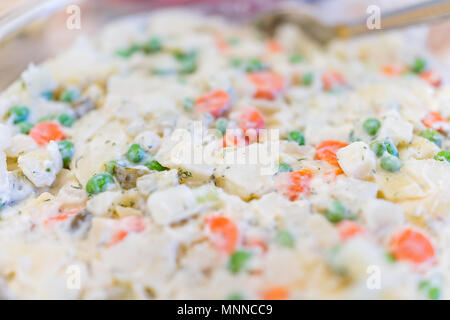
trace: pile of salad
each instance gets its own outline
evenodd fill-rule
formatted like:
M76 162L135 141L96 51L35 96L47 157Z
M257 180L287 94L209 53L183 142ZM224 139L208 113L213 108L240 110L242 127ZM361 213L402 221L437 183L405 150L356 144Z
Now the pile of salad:
M337 41L324 48L318 47L292 25L281 25L271 39L251 27L194 12L171 10L115 22L93 37L78 39L69 49L41 64L30 64L17 81L0 94L0 296L8 298L135 299L438 299L449 298L450 270L450 90L427 53L408 44L399 33L349 41ZM180 132L189 133L195 152L210 153L215 162L175 156ZM248 154L271 145L277 150L272 173L262 170L265 163L246 161ZM270 129L279 134L274 141L261 134ZM219 161L233 156L237 162Z

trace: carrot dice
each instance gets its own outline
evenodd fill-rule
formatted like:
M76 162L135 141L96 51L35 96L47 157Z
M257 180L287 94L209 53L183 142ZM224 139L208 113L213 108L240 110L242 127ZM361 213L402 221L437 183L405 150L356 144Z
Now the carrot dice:
M381 72L386 75L389 76L395 76L399 75L402 71L402 68L397 65L386 65L381 67Z
M334 71L330 71L325 73L322 75L322 81L323 89L327 91L332 90L338 87L342 86L346 84L346 82L344 78L341 73Z
M276 98L284 89L284 80L281 76L276 73L269 71L259 71L255 72L248 73L248 79L255 85L256 89L256 93L254 94L254 98L272 100Z
M64 133L62 129L61 125L53 122L40 122L30 130L29 136L34 139L37 144L42 146L45 145L51 141L59 141L64 139Z
M312 170L307 169L303 169L298 171L286 173L278 176L276 180L276 184L277 190L292 201L298 200L299 196L307 194L309 192L310 182L313 176Z
M61 212L58 215L50 217L45 220L44 221L44 225L47 226L53 223L53 222L57 222L64 221L76 215L76 214L80 212L79 208L74 210L72 210Z
M269 39L267 42L267 47L270 52L274 53L281 52L283 49L280 43L275 39Z
M341 169L337 160L336 152L340 149L348 145L348 143L334 140L326 140L316 146L316 154L315 158L318 160L322 160L327 162L337 168L336 175L342 173L342 169Z
M231 99L229 95L226 91L222 90L216 90L208 93L196 99L196 109L200 112L205 113L209 113L215 118L219 117L228 110L231 105Z
M108 246L112 246L120 242L125 238L131 233L138 233L144 231L146 227L146 222L142 217L138 216L127 216L116 221L116 225L111 240L108 244Z
M247 130L248 130L252 129L256 131L265 127L265 121L264 117L258 109L250 107L245 109L242 113L240 118L238 124L240 128L245 134Z
M238 244L239 231L236 225L233 221L226 217L222 216L213 216L206 219L206 223L208 227L211 234L210 240L213 244L220 252L224 252L230 254L235 251Z
M287 300L289 296L289 292L288 289L282 286L277 286L270 288L263 293L262 298L265 300Z
M231 129L226 131L223 137L223 147L235 147L233 146L242 147L246 145L246 143L245 138L241 130L237 129L238 130Z
M431 70L427 70L422 72L418 75L425 81L428 82L431 86L435 87L439 87L442 83L442 79L440 75L435 72Z
M441 114L437 112L433 111L429 111L426 116L421 120L424 125L429 128L440 130L440 124L443 123L447 122L447 120L443 118Z
M389 244L391 253L396 260L400 260L407 261L417 264L419 264L433 260L435 256L435 250L433 245L428 237L422 233L413 229L409 228L405 228L396 233L391 239Z
M341 240L347 240L355 236L364 234L364 230L360 225L355 222L347 220L344 220L337 224L337 226Z

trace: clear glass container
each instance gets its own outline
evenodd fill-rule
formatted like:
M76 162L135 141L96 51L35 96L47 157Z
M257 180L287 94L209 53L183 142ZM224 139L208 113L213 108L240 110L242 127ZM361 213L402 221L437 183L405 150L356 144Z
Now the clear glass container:
M400 0L396 1L372 0L306 0L302 1L286 0L112 0L16 0L0 3L0 91L8 86L27 66L31 62L39 63L63 50L80 35L93 34L111 20L128 15L146 12L159 8L180 6L198 9L207 13L223 15L231 19L245 21L262 12L267 11L289 2L295 2L316 15L322 20L330 22L340 22L365 15L367 6L371 4L379 5L383 13L393 8L418 2L422 0ZM447 29L435 31L434 42L443 60L450 60L450 25ZM413 28L413 42L426 44L430 37L423 28ZM79 16L80 26L74 26L77 13Z

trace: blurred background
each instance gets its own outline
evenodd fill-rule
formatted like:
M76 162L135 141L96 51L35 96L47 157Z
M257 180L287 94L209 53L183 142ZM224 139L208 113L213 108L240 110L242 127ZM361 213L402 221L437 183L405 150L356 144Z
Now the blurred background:
M301 6L325 22L330 23L345 22L366 17L366 10L369 5L376 5L380 7L382 20L383 14L393 10L428 0L289 0L86 0L82 1L60 0L0 0L0 89L4 88L14 80L27 65L31 61L40 62L64 49L77 37L84 34L91 34L95 32L108 22L115 18L135 13L145 12L156 8L177 6L200 9L208 13L225 15L229 18L242 21L248 20L259 13L269 11L288 2ZM412 40L417 43L423 43L436 57L444 65L450 66L450 20L435 25L429 26L412 27L405 31ZM81 14L81 28L69 30L66 26L66 22L70 14L67 10L73 4L79 5Z

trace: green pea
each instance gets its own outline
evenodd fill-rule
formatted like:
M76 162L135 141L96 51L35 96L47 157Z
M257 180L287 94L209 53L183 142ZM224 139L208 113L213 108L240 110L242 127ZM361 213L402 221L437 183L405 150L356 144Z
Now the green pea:
M292 167L288 164L284 162L281 162L279 163L278 172L291 172L293 171Z
M253 72L260 71L266 69L265 63L264 65L261 61L261 60L254 58L247 61L245 69L248 72Z
M221 135L225 134L228 124L228 123L227 119L223 118L220 118L216 120L216 124L215 125L216 129L220 131L223 134Z
M446 161L450 163L450 152L448 151L442 150L435 155L434 159L440 161Z
M426 68L427 64L426 60L422 59L424 58L416 57L411 67L411 71L415 73L419 73L423 72Z
M251 253L243 250L236 250L231 256L229 260L228 267L231 273L235 274L238 273L243 270L247 262L250 258L251 257Z
M113 178L110 174L106 173L101 173L103 174L97 174L90 178L87 183L86 186L86 192L90 195L92 195L100 193L106 191L109 187L110 186L115 183Z
M162 171L166 171L170 169L168 168L163 166L158 162L159 161L153 160L148 162L144 165L149 169L151 170Z
M443 138L441 134L440 134L436 131L432 129L427 129L423 131L422 131L420 135L421 136L426 139L434 143L440 147L442 143Z
M108 174L114 175L114 171L116 166L118 165L118 161L114 160L113 160L106 163L105 168L105 172L110 173Z
M382 168L387 171L391 172L395 172L399 170L403 165L401 161L396 157L391 155L385 154L387 155L382 156L380 163L381 168Z
M183 108L186 112L190 112L194 109L195 105L195 103L194 99L190 98L185 98L183 101Z
M240 68L243 64L243 60L239 58L231 58L230 61L230 65L235 68Z
M239 293L233 293L231 294L225 299L230 300L243 300L245 299L243 295Z
M162 43L160 38L155 37L153 38L152 38L143 45L142 45L141 49L147 54L149 54L158 52L162 50Z
M309 86L313 83L314 79L314 73L310 72L306 72L308 73L303 74L301 80L303 85L308 86Z
M363 129L364 129L366 133L372 136L376 135L381 126L381 122L377 119L373 118L369 118L363 122Z
M390 154L396 157L400 156L399 155L398 150L394 144L390 141L385 141L384 144L386 148L386 151Z
M375 141L370 144L370 147L373 152L374 152L377 157L381 157L384 153L386 150L386 146L383 142L377 141Z
M392 253L387 252L385 255L385 257L387 261L387 262L391 263L395 263L396 260Z
M337 223L341 221L346 218L346 215L347 211L345 206L339 201L335 200L328 208L326 211L326 217L329 221L333 223Z
M425 280L419 283L419 290L423 292L424 292L428 299L433 300L439 300L441 295L441 291L439 287L439 286L436 285L430 282L430 281Z
M305 143L305 139L303 134L299 131L290 131L287 135L287 139L288 141L292 141L296 142L300 145L304 145Z
M292 63L298 63L304 60L304 58L301 54L297 53L293 53L289 58L289 61Z
M181 53L179 52L175 54L175 57L178 61L180 65L180 70L179 68L180 73L185 74L189 74L195 72L197 67L197 52L193 51L192 52L186 53Z
M26 106L16 105L9 109L8 113L8 117L13 117L13 121L15 125L16 124L24 121L27 120L28 117L30 112L28 108Z
M68 140L58 141L58 146L63 162L64 168L68 168L74 152L74 144L70 141Z
M293 238L292 234L287 231L281 230L283 231L279 231L276 236L276 241L280 246L288 248L293 248L295 244L294 236Z
M227 43L234 46L234 45L238 45L240 43L240 39L236 37L231 37L227 39Z
M133 163L137 163L141 161L145 158L147 154L145 150L138 144L132 144L129 148L126 154L126 158L131 162Z
M71 127L75 121L75 118L72 116L64 113L58 116L58 120L60 123L62 125L66 127Z
M40 95L43 97L48 100L53 100L54 97L53 92L52 90L47 90L49 91L45 91Z
M161 76L165 76L172 75L176 73L176 70L170 69L156 69L151 71L153 75Z
M131 57L134 53L139 52L141 48L140 45L136 44L134 44L126 48L118 49L116 52L117 55L123 58L127 58Z
M346 266L342 262L341 258L342 246L341 244L337 244L328 249L326 253L325 260L328 265L332 271L338 275L343 276L347 276L348 274L348 270Z
M67 103L71 103L78 99L80 97L80 93L78 90L74 89L67 89L61 94L60 101Z
M19 129L21 133L25 134L29 134L30 131L33 126L30 122L24 121L16 124L16 125Z

